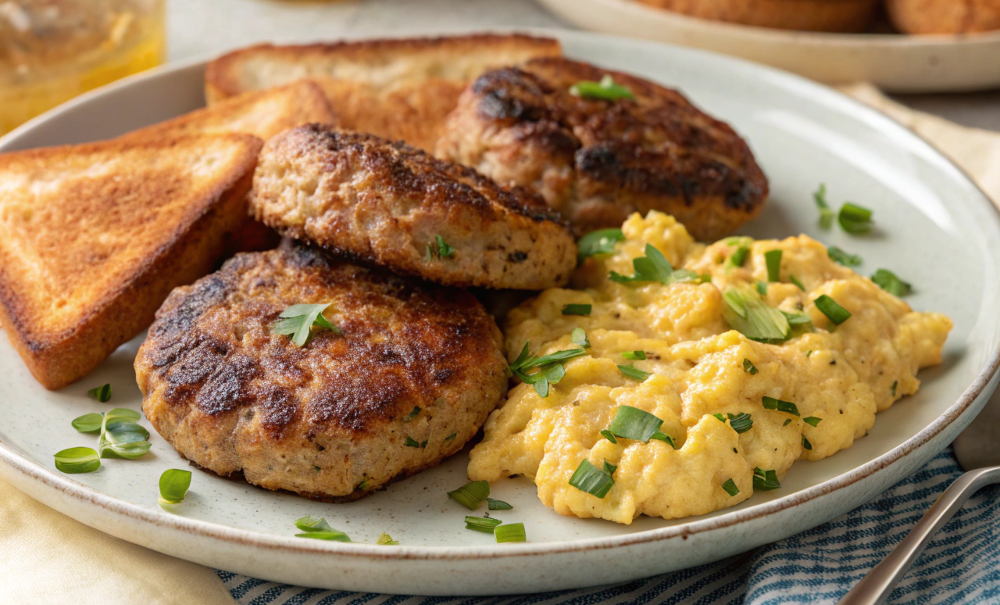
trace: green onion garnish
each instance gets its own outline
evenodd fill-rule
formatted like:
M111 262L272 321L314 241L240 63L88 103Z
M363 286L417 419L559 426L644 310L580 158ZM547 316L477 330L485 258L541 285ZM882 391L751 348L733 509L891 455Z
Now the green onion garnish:
M727 414L731 428L739 434L745 433L753 427L753 421L751 415L744 413L740 413L735 415L731 414Z
M309 338L313 325L330 330L335 334L342 334L341 330L325 318L322 312L333 303L323 304L296 304L285 309L279 316L280 320L271 325L272 332L281 335L288 335L296 346L300 348L304 346Z
M743 362L743 367L745 372L751 375L755 375L759 372L755 366L749 359L745 358Z
M513 506L508 503L504 501L490 498L487 498L488 508L490 510L512 510Z
M815 427L823 420L820 418L811 416L803 418L803 421L811 426Z
M714 417L721 422L725 424L726 420L725 416L721 413L714 413L713 416Z
M637 440L646 443L651 439L659 438L658 435L664 435L658 430L664 421L653 414L637 408L623 405L618 408L615 416L607 430L616 437L627 439Z
M783 342L789 339L791 335L791 328L785 315L778 310L766 304L752 289L746 288L739 289L729 288L722 296L727 305L722 308L724 317L731 327L742 333L748 338L756 341L773 344Z
M838 215L838 221L841 227L847 232L853 234L861 234L868 233L871 229L873 223L871 219L873 213L871 210L857 205L850 202L845 202Z
M587 336L585 331L581 328L575 328L571 333L571 340L573 343L585 348L590 348L591 344Z
M596 467L585 458L581 462L569 481L569 485L599 498L604 498L612 487L614 483L612 476L615 467L611 466L605 461L603 470Z
M569 91L572 95L587 99L596 99L613 101L623 99L634 99L634 96L628 87L614 83L613 78L609 75L605 75L600 82L588 81L581 81L574 84L570 87Z
M811 324L811 318L807 313L801 312L788 312L782 311L790 326L798 326Z
M161 506L166 505L179 503L183 501L190 486L192 478L192 471L177 469L168 469L162 473L159 482L159 490L160 494L158 501Z
M614 444L618 444L616 437L608 430L607 429L600 431L601 435Z
M88 413L77 418L72 421L72 426L78 431L82 433L99 433L103 424L103 413Z
M828 254L831 259L837 263L849 267L861 265L863 261L861 257L857 255L850 254L838 247L832 246L828 248Z
M770 282L776 282L780 281L780 266L782 254L782 250L771 250L764 253L769 283Z
M802 440L802 444L804 449L812 451L812 446L810 442L803 435Z
M296 537L345 542L351 542L347 534L331 527L324 518L314 518L310 514L295 521L296 527L305 533L295 534Z
M838 304L834 299L824 294L817 298L814 303L819 310L830 319L830 321L837 325L841 324L851 317L851 313Z
M435 241L426 245L426 259L430 260L434 258L442 259L450 257L454 254L455 249L446 242L441 235L435 235Z
M489 483L486 481L473 481L453 491L448 492L448 496L455 500L470 510L476 510L481 503L486 500L490 493Z
M514 542L526 542L526 535L523 523L514 523L510 524L505 524L497 526L494 530L495 539L497 543Z
M754 468L753 485L755 491L767 491L777 489L781 487L781 485L774 470L763 470L759 468Z
M465 517L466 529L492 534L495 527L501 525L502 521L498 519L485 517L467 516Z
M645 381L652 374L634 367L633 365L616 365L624 376L640 381Z
M562 315L575 315L586 316L591 314L592 308L592 304L566 304L562 310Z
M378 537L376 543L378 545L399 545L398 541L392 539L392 538L389 534L382 532Z
M911 293L912 289L911 284L905 282L900 279L892 272L888 270L879 268L871 278L873 282L889 293L898 297L902 297Z
M782 425L783 427L786 426L791 423L791 419L786 419Z
M813 352L813 350L808 350L806 354L806 358L809 358Z
M789 281L799 288L802 291L806 291L806 289L802 283L797 279L795 275L789 275Z
M644 360L647 358L645 352L641 350L636 350L634 351L626 351L621 354L625 359L632 360Z
M734 250L729 260L730 264L735 267L742 267L750 251L749 247L742 245Z
M404 445L409 447L420 448L420 443L408 435L406 435Z
M789 402L766 396L762 397L762 404L765 409L777 410L797 416L801 415L800 414L795 403Z
M646 256L633 259L633 266L636 273L632 276L624 276L612 270L609 274L609 280L619 283L648 282L657 282L665 285L682 282L698 281L700 277L692 271L681 269L675 271L662 253L649 243L645 247Z
M583 348L558 351L541 357L534 357L529 354L530 341L527 341L517 358L510 366L510 371L523 382L527 384L532 384L537 394L544 398L548 396L549 385L558 383L565 374L565 370L561 364L566 361L587 354ZM527 374L527 370L539 368L538 372L531 374Z
M403 417L403 422L407 422L411 421L418 416L421 410L420 406L415 406L413 410Z
M450 441L454 440L457 436L457 433L453 433L445 437L444 441Z
M758 293L762 296L767 296L767 283L759 280L756 284L756 289Z
M86 395L103 403L110 400L112 393L111 385L109 383L98 387L88 390Z
M894 381L894 382L891 388L891 394L894 398L896 396L896 392L898 384L898 381Z
M826 185L821 183L817 191L813 195L815 201L820 211L820 226L824 229L828 229L832 226L834 218L834 213L830 207L826 199Z
M55 468L63 473L72 474L77 474L93 472L99 469L101 465L98 453L91 448L85 447L74 447L59 451L54 456L55 464Z
M722 484L722 487L729 495L733 497L741 493L732 478L729 478L726 482Z
M604 229L591 232L581 237L578 243L578 258L581 261L588 257L601 254L605 254L613 252L615 243L625 241L625 237L621 229L611 228L613 229Z

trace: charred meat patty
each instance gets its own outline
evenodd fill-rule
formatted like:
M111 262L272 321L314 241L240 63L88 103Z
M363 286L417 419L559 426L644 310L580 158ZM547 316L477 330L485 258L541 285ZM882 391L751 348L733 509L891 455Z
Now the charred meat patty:
M467 165L503 184L524 186L537 192L581 234L598 228L617 227L633 212L663 211L677 217L698 240L715 241L756 215L767 197L768 185L747 144L727 125L701 112L680 93L630 75L563 58L536 58L519 67L500 68L483 74L463 93L436 148L436 156ZM598 82L607 76L628 90L634 98L600 99L572 93L571 88L581 82Z
M257 219L285 234L394 270L446 285L517 289L540 289L565 285L576 262L576 248L572 235L540 198L526 191L506 189L470 169L441 160L401 142L392 143L371 135L339 131L327 126L309 125L292 129L270 140L260 155L251 196L251 210Z
M287 241L274 251L236 255L217 272L173 292L160 310L135 361L137 380L144 397L143 410L153 426L182 456L222 476L241 472L252 484L336 501L357 499L393 480L435 465L460 449L474 435L506 391L507 379L500 330L478 301L466 292L423 283L333 258L324 252ZM317 327L302 348L271 329L281 312L294 304L330 304L323 314L341 333Z

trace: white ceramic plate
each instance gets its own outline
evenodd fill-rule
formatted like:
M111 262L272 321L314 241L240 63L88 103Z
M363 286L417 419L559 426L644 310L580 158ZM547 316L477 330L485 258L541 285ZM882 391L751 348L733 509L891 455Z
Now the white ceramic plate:
M906 129L838 93L784 73L700 51L581 33L551 33L563 39L568 56L634 72L683 89L698 105L726 120L748 138L772 185L772 200L745 232L762 238L807 232L864 256L866 272L887 266L916 285L910 301L915 308L945 312L956 321L941 366L921 374L922 390L880 415L871 433L849 449L823 461L797 463L777 491L759 494L737 507L680 522L641 518L630 526L561 517L540 504L528 480L503 480L493 493L516 508L497 517L526 525L529 543L496 545L490 535L464 530L464 510L445 493L465 483L465 453L359 502L340 505L319 503L196 472L189 496L173 515L157 507L157 480L163 469L187 466L166 442L154 434L151 454L137 461L107 460L96 474L64 475L54 471L53 454L64 447L95 444L95 437L74 432L70 419L114 406L141 407L131 364L140 339L123 346L96 373L59 392L46 392L32 378L5 338L0 340L0 476L59 511L113 535L193 561L270 580L339 589L414 594L483 594L532 592L603 584L656 574L718 559L820 524L860 504L914 470L947 445L981 408L995 383L1000 336L1000 219L983 194L953 165ZM199 107L203 63L169 67L88 95L25 126L0 141L0 150L101 138ZM876 236L852 239L837 231L818 234L811 192L825 181L834 200L850 199L873 208L880 228ZM343 544L293 538L293 521L307 513L324 517L359 543ZM84 396L87 389L107 382L114 386L113 401L100 405ZM388 532L402 543L397 548L374 545L379 532Z
M537 0L551 11L576 26L593 31L648 39L724 53L787 70L825 83L836 84L866 81L890 92L939 92L981 90L1000 86L1000 32L961 36L953 35L911 36L887 34L842 34L787 31L717 22L691 17L640 4L632 0Z

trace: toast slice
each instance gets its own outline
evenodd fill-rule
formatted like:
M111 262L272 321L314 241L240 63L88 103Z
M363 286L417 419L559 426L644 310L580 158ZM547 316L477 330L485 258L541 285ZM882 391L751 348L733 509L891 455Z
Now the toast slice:
M0 155L0 324L36 379L48 389L58 389L89 373L120 345L137 335L153 321L155 311L173 288L193 281L214 269L229 233L240 226L247 216L246 199L262 140L248 134L190 135L157 140L131 139L32 150Z
M310 81L300 81L291 84L262 91L254 91L226 99L210 107L194 111L175 118L127 133L119 138L128 139L139 137L148 138L194 134L246 133L266 140L284 130L307 123L333 123L335 118L322 89Z
M288 46L260 45L234 51L209 63L205 76L206 96L210 105L247 91L264 89L303 79L311 79L322 88L330 102L340 128L370 133L390 140L401 139L414 146L432 152L447 115L455 106L463 89L483 72L496 67L519 64L536 57L562 55L558 40L515 34L506 35L478 34L474 35L432 38L391 39Z

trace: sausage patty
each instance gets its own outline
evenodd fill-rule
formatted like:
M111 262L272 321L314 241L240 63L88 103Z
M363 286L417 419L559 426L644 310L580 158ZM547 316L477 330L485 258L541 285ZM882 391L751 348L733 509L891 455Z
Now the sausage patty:
M438 157L467 165L503 184L523 185L540 193L551 207L561 213L579 233L605 227L619 227L631 213L658 210L674 215L698 240L715 241L756 215L768 194L768 184L746 143L727 125L703 113L678 92L636 77L559 57L533 59L521 67L498 68L479 77L463 94L435 151ZM615 84L627 87L634 97L608 100L578 96L570 92L573 85L583 81L598 82L609 75Z
M287 241L274 251L236 255L217 272L173 292L160 310L135 361L137 380L144 397L143 410L153 426L182 456L222 476L241 472L253 484L336 501L357 499L389 482L435 465L460 449L474 435L506 391L507 379L500 330L478 301L466 292L422 283L336 259L320 251ZM281 312L294 304L332 303L323 313L342 333L316 327L303 348L271 329Z
M566 284L575 265L576 249L572 235L539 198L522 190L508 190L467 168L439 160L422 151L401 142L389 142L367 134L338 131L328 126L308 125L287 131L265 144L255 174L250 206L257 219L281 232L396 271L447 285L518 289L542 289Z

